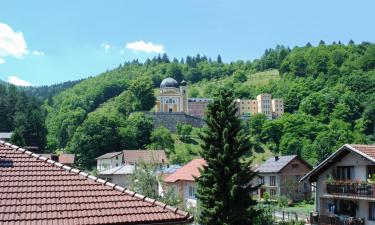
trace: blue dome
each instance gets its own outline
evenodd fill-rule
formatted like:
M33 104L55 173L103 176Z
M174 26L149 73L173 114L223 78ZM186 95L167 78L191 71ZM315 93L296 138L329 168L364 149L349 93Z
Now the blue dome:
M178 82L174 79L169 77L165 79L161 82L160 87L161 88L171 87L178 88L179 86Z

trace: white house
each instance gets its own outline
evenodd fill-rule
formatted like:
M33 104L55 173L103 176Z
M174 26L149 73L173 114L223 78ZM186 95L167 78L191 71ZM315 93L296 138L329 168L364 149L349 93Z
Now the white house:
M375 182L368 178L375 174L375 145L363 145L345 144L301 179L301 181L307 180L316 187L316 203L315 208L317 215L313 217L313 223L318 224L323 224L332 221L341 221L335 224L358 224L375 225Z
M112 153L107 153L97 158L97 169L99 172L102 171L114 168L115 167L119 167L117 166L123 165L124 159L123 161L123 156L122 152L110 152Z

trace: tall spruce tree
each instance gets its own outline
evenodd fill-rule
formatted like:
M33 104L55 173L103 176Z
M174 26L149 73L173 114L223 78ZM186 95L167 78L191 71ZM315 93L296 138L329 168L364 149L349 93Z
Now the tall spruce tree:
M206 122L207 126L200 136L202 140L202 155L207 164L201 172L200 178L197 178L198 185L197 196L200 202L201 210L199 219L199 223L203 225L245 225L253 224L258 212L254 207L256 203L251 197L250 193L258 188L251 185L251 181L255 178L256 174L250 168L250 161L244 159L244 154L249 153L251 148L249 140L245 135L241 126L240 120L236 115L237 109L234 102L233 94L229 89L223 88L218 91L214 98L213 102L209 104L207 112Z

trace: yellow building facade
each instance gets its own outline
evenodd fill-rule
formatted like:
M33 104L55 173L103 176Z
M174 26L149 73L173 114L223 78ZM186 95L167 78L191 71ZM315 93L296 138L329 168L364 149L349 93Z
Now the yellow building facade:
M175 79L171 78L166 78L161 82L159 95L156 102L156 112L182 112L187 113L188 111L187 87L185 81L182 81L180 85Z

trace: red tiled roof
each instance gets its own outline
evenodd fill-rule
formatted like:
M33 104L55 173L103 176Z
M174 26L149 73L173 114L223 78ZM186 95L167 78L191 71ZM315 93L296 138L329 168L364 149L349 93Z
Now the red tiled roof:
M13 145L0 141L0 224L17 224L21 225L38 224L129 224L141 224L186 223L192 220L189 214L165 204L133 192L78 170L43 157Z
M366 145L354 144L350 144L351 147L375 159L375 145Z
M167 163L167 158L164 150L124 150L123 153L124 161L127 163L135 163L140 159L146 162L151 163L158 163L162 164Z
M203 168L204 165L206 165L206 163L204 159L195 159L191 161L184 166L179 169L174 173L165 178L165 182L169 182L173 183L179 180L190 181L194 181L194 177L199 177L200 175L200 173L199 168Z

